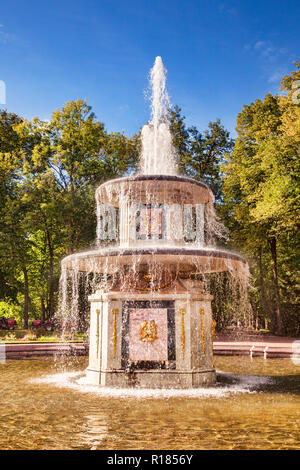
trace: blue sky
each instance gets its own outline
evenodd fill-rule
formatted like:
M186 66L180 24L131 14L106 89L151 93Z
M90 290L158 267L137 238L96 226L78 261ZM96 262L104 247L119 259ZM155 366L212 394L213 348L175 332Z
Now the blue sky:
M1 4L0 12L0 77L6 84L6 108L27 118L38 117L48 119L54 109L62 107L65 102L72 99L85 98L108 131L124 131L128 136L138 131L149 118L149 104L143 96L148 84L148 74L156 56L161 55L168 72L167 87L172 103L180 106L188 124L204 130L210 120L221 119L226 128L234 132L236 116L243 106L258 98L263 98L267 92L277 93L282 75L294 69L292 62L300 56L299 38L300 4L297 0L228 0L75 0L29 1L11 0Z

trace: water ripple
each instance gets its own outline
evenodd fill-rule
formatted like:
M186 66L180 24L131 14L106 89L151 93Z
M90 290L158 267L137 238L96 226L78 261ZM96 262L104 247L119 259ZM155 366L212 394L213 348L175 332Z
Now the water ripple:
M106 397L143 399L148 398L176 398L185 397L196 398L209 397L222 398L230 394L257 393L263 386L273 383L273 379L270 377L245 375L238 375L217 371L219 382L213 387L209 387L186 389L159 389L119 388L103 387L89 384L86 377L82 372L66 372L54 374L50 374L41 378L31 380L30 383L45 384L52 384L58 387L72 389L82 393L88 393L95 394L104 398Z

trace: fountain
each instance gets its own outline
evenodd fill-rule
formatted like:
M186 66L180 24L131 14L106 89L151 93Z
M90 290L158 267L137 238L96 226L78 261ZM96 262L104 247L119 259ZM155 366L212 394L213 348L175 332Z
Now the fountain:
M214 212L214 196L206 184L180 175L177 169L176 156L166 116L169 105L169 99L165 88L166 74L161 58L157 56L150 78L152 90L152 119L142 129L142 150L139 174L109 181L101 185L96 191L97 213L97 245L95 249L67 256L62 262L61 291L61 312L73 322L79 321L74 313L78 310L78 280L81 273L90 273L89 282L93 280L94 291L89 297L90 305L90 334L89 365L86 371L87 382L109 387L175 388L195 388L214 384L216 379L213 363L213 328L211 304L212 296L206 289L205 277L210 273L229 271L233 277L246 281L248 276L248 265L240 255L216 248L214 244L214 234L220 227ZM72 293L70 302L68 295L70 280Z

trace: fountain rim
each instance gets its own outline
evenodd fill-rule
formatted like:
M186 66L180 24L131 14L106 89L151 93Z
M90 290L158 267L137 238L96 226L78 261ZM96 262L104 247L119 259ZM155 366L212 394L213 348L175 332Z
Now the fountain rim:
M103 189L110 185L114 184L123 183L127 183L125 182L132 183L142 181L166 181L184 183L192 184L202 188L206 189L210 196L213 203L215 201L215 197L212 191L206 183L194 179L189 177L178 175L165 175L157 174L148 175L140 174L138 175L132 175L119 178L112 179L105 182L100 185L96 190L95 196L97 197L98 193Z
M108 248L93 249L68 255L62 261L62 265L77 258L81 259L86 257L88 259L94 257L109 257L141 255L162 255L191 256L195 256L213 258L230 259L242 262L243 264L247 265L247 261L239 254L224 250L209 248L171 248L167 247L161 248L127 248L106 247Z

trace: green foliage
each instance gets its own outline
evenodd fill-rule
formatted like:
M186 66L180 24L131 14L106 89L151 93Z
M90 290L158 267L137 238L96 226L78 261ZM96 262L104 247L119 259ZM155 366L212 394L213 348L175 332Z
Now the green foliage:
M83 247L90 246L95 238L96 217L95 204L95 190L97 186L108 179L118 177L132 172L136 164L139 145L138 136L133 136L130 140L123 134L106 132L103 124L97 120L91 108L84 100L70 101L60 110L56 110L49 121L41 121L37 118L27 121L4 111L0 114L0 212L2 223L0 229L0 298L8 294L16 299L24 306L23 317L26 328L29 318L38 317L46 318L53 316L57 305L58 285L61 258Z
M0 317L4 317L8 318L13 317L15 318L17 322L21 320L22 310L21 306L14 303L9 299L5 299L7 300L0 300Z
M96 221L94 193L97 186L107 180L132 173L136 169L140 147L139 135L128 138L122 133L108 133L84 100L67 102L63 108L55 111L49 121L42 121L37 118L27 121L12 113L0 109L0 289L0 315L14 316L28 326L29 317L49 318L56 310L61 258L94 243ZM299 306L299 219L300 191L299 187L300 167L300 106L293 101L293 83L300 78L300 63L296 63L296 69L283 78L281 88L286 94L273 96L269 93L263 99L244 106L237 118L237 138L235 143L219 120L209 123L206 131L200 132L195 126L187 127L180 109L176 106L169 111L169 121L180 169L184 174L208 184L215 194L218 214L232 234L229 247L243 252L249 261L252 276L250 297L257 328L271 327L272 332L300 335ZM227 273L209 277L210 289L214 295L213 308L218 330L237 322L248 322L246 309L240 305L238 288L232 296Z
M299 280L296 275L299 262L300 188L299 184L300 172L300 106L293 104L290 93L285 96L267 94L263 101L258 100L243 108L237 119L237 130L238 136L233 150L222 168L224 172L223 200L222 215L231 231L232 244L245 252L251 262L253 279L252 304L258 319L270 318L272 332L299 334L299 314L296 313L299 306ZM283 79L284 86L291 87L291 77L300 76L298 71Z
M181 110L177 105L169 111L169 116L170 128L173 138L173 143L177 152L179 167L184 174L198 180L204 181L211 188L215 195L217 201L221 198L222 177L220 166L224 160L225 153L230 152L233 146L233 141L230 137L229 132L225 130L219 119L214 122L209 122L208 127L203 134L194 126L186 128L184 121L185 117L181 115Z

